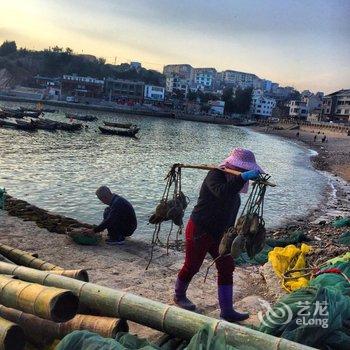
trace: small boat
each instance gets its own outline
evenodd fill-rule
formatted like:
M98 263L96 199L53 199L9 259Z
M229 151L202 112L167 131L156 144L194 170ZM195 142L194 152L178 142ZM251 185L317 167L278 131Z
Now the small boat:
M10 128L15 129L17 124L16 122L3 119L1 119L0 122L0 127L6 128Z
M108 134L115 135L131 137L135 137L139 130L139 128L121 129L106 127L99 127L100 131L104 134Z
M66 118L70 118L78 120L85 121L89 122L98 120L99 119L95 116L89 115L80 115L76 114L66 113Z
M61 122L57 122L57 129L65 131L77 131L82 129L83 125L79 123L75 123L73 124Z
M42 113L42 111L22 111L22 115L23 117L38 118Z
M43 112L47 113L53 113L57 111L55 109L45 108L30 108L20 107L20 110L24 112L39 112L39 110L42 114Z
M137 127L137 126L131 123L122 123L112 122L104 121L104 125L106 126L113 127L129 129L133 127Z
M16 126L15 124L16 129L24 130L29 131L33 131L37 130L37 128L35 124L32 120L30 121L20 120L16 120Z
M38 129L49 131L54 131L58 129L58 126L56 122L48 119L38 119L33 121L34 124L37 128Z

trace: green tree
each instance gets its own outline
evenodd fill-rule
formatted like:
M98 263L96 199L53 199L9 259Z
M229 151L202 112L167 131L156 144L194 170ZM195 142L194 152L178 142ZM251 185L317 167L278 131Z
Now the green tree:
M65 53L70 55L73 54L73 50L71 48L67 47L65 50Z
M10 54L15 53L17 50L17 46L15 41L4 41L2 45L0 47L0 56L6 56Z
M194 101L197 99L197 95L198 96L196 91L192 91L190 90L187 95L188 100L190 101Z
M63 48L61 48L56 45L56 47L55 45L52 49L53 52L58 52L59 53L63 51Z
M222 100L225 101L225 114L229 114L234 113L244 114L249 111L252 97L252 88L242 89L237 89L233 95L233 88L230 87L223 90Z

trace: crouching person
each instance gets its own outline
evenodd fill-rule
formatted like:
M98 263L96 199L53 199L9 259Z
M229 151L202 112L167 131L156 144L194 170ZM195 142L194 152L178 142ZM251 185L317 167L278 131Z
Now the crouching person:
M125 237L131 236L137 228L137 221L134 209L130 202L121 196L113 193L111 191L107 186L101 186L96 190L96 195L101 202L107 205L107 207L104 211L103 220L98 226L92 230L96 233L101 232L107 228L108 233L108 237L105 242L109 245L121 245L125 242Z

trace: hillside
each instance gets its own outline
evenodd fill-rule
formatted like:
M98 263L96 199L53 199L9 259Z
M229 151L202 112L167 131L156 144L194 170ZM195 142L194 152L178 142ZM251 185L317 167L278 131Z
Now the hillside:
M157 85L164 85L164 78L162 74L156 71L143 68L136 70L126 63L119 65L106 64L104 58L97 58L91 55L80 55L76 54L69 48L63 49L56 46L52 48L41 51L33 51L23 48L17 49L16 43L5 41L0 47L0 88L5 88L20 84L30 86L33 84L33 77L38 74L43 76L54 77L62 76L64 74L74 74L99 78L109 77L125 79L138 80Z

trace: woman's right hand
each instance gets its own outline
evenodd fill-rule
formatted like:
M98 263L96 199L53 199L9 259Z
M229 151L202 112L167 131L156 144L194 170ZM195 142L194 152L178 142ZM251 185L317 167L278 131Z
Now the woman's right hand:
M252 180L256 180L259 176L260 175L260 171L256 170L252 170L248 171L241 173L241 177L242 177L244 181Z

